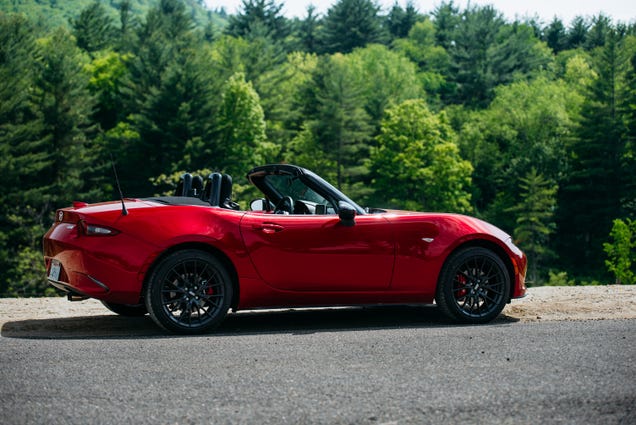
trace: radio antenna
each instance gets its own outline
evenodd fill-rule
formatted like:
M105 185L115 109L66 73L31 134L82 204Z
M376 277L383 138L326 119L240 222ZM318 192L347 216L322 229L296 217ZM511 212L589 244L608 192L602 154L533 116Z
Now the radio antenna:
M114 160L112 154L110 154L112 167L114 172L115 179L118 191L120 196L122 207L122 215L125 216L129 213L128 212L125 206L124 198L116 169Z

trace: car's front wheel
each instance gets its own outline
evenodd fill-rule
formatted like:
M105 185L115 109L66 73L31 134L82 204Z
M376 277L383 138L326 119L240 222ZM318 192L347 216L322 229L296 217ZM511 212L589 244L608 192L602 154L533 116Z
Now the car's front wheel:
M489 322L500 314L508 300L510 288L510 278L505 266L500 257L491 250L480 247L469 247L456 252L448 258L441 272L436 292L436 302L444 314L455 321L477 324Z
M197 334L207 332L218 326L224 319L230 306L232 295L232 285L230 277L224 265L215 257L209 253L199 250L187 249L172 253L162 259L154 269L149 277L146 293L146 306L153 320L160 326L169 331L186 334Z

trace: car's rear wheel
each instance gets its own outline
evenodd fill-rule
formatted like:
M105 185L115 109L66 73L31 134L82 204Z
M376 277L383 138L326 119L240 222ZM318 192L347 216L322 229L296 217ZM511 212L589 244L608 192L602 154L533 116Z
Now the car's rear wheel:
M498 316L508 302L510 287L510 278L504 264L499 256L489 249L478 247L470 247L452 254L446 261L439 278L436 294L436 302L445 315L454 320L464 323L486 323Z
M148 312L145 304L120 304L103 301L100 302L111 311L122 316L132 317L145 316Z
M224 265L215 257L209 253L192 249L187 249L168 254L154 269L149 277L146 293L146 306L151 316L156 323L165 329L176 333L195 334L207 332L217 327L224 319L230 306L232 295L232 285L230 277Z

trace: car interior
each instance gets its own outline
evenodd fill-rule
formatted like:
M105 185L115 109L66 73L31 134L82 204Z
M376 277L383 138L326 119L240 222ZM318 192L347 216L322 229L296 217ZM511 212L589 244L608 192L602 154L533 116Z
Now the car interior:
M250 210L268 213L291 215L302 214L322 215L327 214L336 214L336 209L333 202L309 187L296 176L285 174L267 174L259 177L257 185L267 196L250 201ZM213 172L205 180L200 176L194 176L189 173L181 175L173 197L148 198L149 199L172 205L206 205L239 211L239 205L232 200L232 179L230 175L217 172Z

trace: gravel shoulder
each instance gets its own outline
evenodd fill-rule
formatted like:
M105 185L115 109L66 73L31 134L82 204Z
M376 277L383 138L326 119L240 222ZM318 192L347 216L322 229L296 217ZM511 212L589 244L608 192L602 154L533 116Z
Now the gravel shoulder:
M503 315L510 320L523 322L600 320L617 319L636 319L636 286L607 285L609 286L559 287L542 287L530 288L525 298L512 301L503 311ZM88 300L80 302L70 302L61 296L57 298L0 298L0 329L6 323L11 323L14 328L18 323L53 319L114 315L97 300Z

